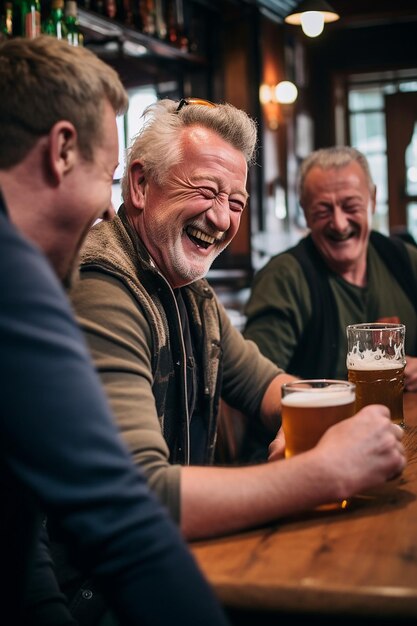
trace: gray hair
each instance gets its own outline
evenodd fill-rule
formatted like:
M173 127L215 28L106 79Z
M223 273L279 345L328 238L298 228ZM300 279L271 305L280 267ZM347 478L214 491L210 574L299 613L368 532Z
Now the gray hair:
M86 160L91 160L95 147L101 143L105 132L101 115L106 101L110 103L116 114L124 112L128 104L128 96L116 72L87 48L70 46L68 42L44 35L34 39L16 38L0 43L0 168L10 167L21 161L41 136L48 134L53 125L61 120L67 120L75 126L78 136L78 143L81 153Z
M210 106L195 104L184 105L177 113L178 102L167 99L163 99L146 108L143 114L145 121L144 126L135 138L128 152L125 170L122 181L122 193L125 200L129 194L128 176L131 163L135 160L142 160L145 177L150 177L158 183L163 184L169 169L182 160L181 131L188 126L199 125L213 131L243 154L248 165L253 164L257 138L257 129L255 121L248 116L245 112L227 103Z
M348 165L352 162L356 161L363 171L366 177L368 183L369 189L372 194L375 189L375 185L373 181L368 162L364 154L352 147L346 146L332 146L334 147L325 148L314 151L302 162L299 172L299 196L301 206L304 206L305 192L305 180L308 173L313 167L318 167L324 170L335 168L341 168Z

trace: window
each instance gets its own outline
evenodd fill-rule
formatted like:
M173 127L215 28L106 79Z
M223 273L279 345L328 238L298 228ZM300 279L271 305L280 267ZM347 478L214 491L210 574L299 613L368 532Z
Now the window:
M349 76L347 86L347 102L350 145L358 149L365 154L369 162L372 176L377 187L377 203L373 226L376 230L388 234L389 230L388 221L388 192L387 149L385 123L385 94L394 93L398 91L417 91L417 70L403 70L394 72L387 72L375 74L358 74ZM412 219L412 210L410 210L410 225L414 223L417 232L417 222Z
M157 100L157 94L156 89L152 86L147 87L141 87L128 90L129 98L129 107L127 113L122 116L118 116L117 121L119 140L119 165L115 171L114 180L112 188L112 199L113 205L117 211L122 203L120 182L124 171L126 159L126 152L133 139L142 127L143 123L142 114L145 108Z

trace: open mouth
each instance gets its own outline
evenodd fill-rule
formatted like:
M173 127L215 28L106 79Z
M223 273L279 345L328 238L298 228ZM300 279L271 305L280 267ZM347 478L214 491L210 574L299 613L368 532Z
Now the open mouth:
M190 226L185 229L187 235L193 243L199 247L206 249L210 246L214 244L216 240L215 237L208 235L200 230Z

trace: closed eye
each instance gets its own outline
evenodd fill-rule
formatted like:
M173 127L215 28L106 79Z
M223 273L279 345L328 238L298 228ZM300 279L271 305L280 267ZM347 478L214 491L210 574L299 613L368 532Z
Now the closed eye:
M200 190L201 194L206 198L211 199L215 198L216 196L217 191L211 188L205 187L201 187Z
M330 206L328 206L322 205L312 210L312 217L315 219L322 219L329 216L330 215L332 210Z
M358 204L353 204L355 205L344 205L343 208L344 211L350 213L356 212L361 210L362 208L362 206Z
M244 210L246 202L245 204L243 201L235 199L229 199L229 205L231 209L231 210L241 212Z

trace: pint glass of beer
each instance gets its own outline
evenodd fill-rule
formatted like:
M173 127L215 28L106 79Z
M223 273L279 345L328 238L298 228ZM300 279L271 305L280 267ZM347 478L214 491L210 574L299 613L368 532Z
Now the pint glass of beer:
M405 356L405 328L404 324L363 323L365 324L348 325L347 330L348 349L347 358L348 380L356 384L356 397L355 412L370 404L384 404L390 409L392 422L404 426L403 409L403 403Z
M300 380L282 385L282 426L285 434L286 444L285 456L290 457L310 449L316 445L321 437L328 428L334 424L353 415L355 402L355 385L347 381L326 379L316 379L312 380Z

